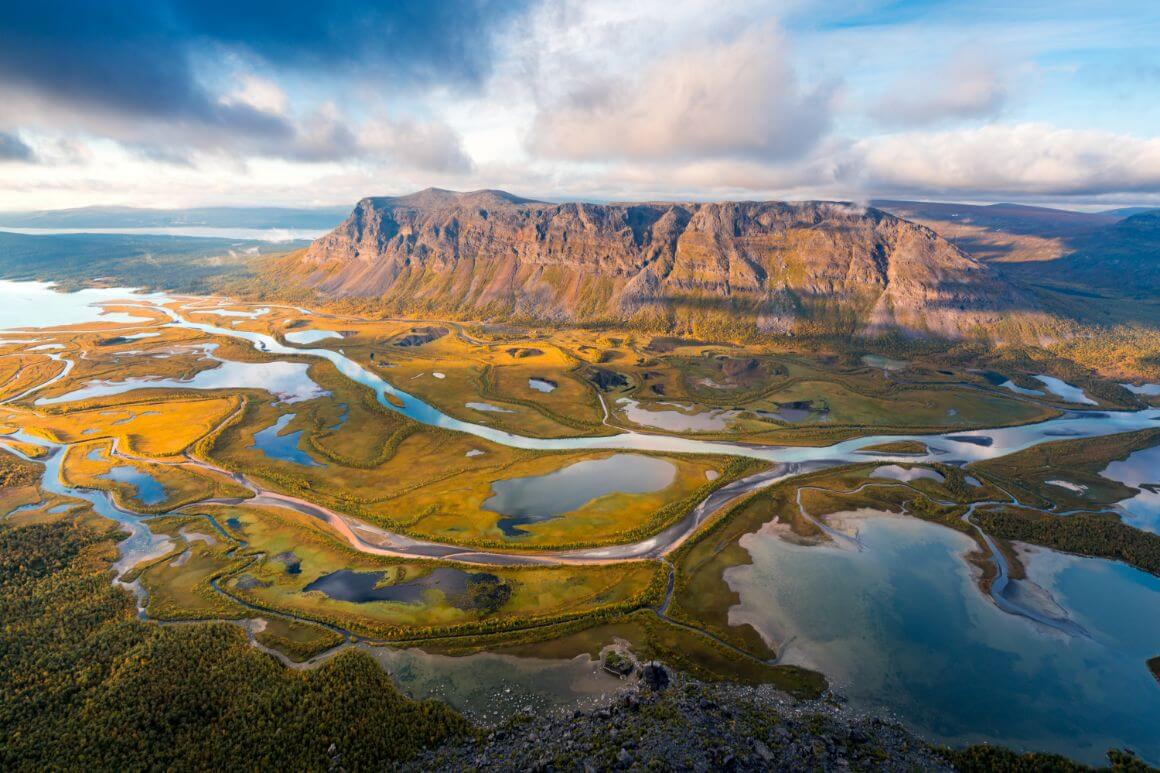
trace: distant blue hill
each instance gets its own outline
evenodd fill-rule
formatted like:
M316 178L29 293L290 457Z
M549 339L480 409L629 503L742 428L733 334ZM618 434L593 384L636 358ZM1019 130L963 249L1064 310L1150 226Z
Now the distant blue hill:
M1113 215L1117 217L1126 218L1145 213L1153 213L1160 212L1160 208L1156 207L1125 207L1121 208L1111 209L1102 211L1101 214Z
M345 220L352 206L308 208L256 207L211 207L173 210L126 207L95 206L71 209L16 212L0 212L0 227L22 228L69 229L98 228L158 228L183 227L249 228L330 229Z

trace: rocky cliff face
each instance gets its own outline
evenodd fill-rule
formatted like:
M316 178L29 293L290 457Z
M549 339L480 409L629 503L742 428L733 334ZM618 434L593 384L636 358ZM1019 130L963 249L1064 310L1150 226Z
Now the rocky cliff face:
M521 199L500 191L461 193L431 189L410 196L364 199L341 226L312 244L299 259L298 276L308 285L331 297L371 298L388 311L569 322L606 321L675 330L749 329L776 334L811 332L876 333L893 330L954 338L976 334L1013 315L1036 311L1031 298L928 229L878 210L821 202L636 203L599 205L580 203L552 204Z

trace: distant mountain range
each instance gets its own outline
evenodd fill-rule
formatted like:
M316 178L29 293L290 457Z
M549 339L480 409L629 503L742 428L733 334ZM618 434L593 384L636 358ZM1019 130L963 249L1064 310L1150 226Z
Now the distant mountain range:
M1033 286L1066 287L1085 293L1094 289L1119 298L1136 298L1154 303L1160 293L1160 209L1134 207L1091 213L1007 204L984 206L922 202L878 201L873 203L903 217L921 222L977 257L1000 262L1007 275Z
M1115 224L1128 214L1117 214L1125 210L1093 213L1008 203L986 205L888 200L872 200L870 205L912 220L950 222L1024 235L1059 237L1088 232Z
M1043 278L1054 279L1091 288L1113 288L1118 294L1136 296L1154 302L1160 298L1160 210L1147 210L1120 220L1113 225L1078 237L1068 242L1071 250L1068 255L1041 268Z
M775 202L562 204L533 201L490 189L466 193L429 189L412 195L363 199L341 225L296 255L278 273L332 298L343 298L394 312L572 322L608 322L668 330L757 331L780 334L901 332L948 337L987 335L1035 320L1040 311L1034 297L930 230L878 209L831 202Z
M0 212L0 227L57 229L160 228L204 227L231 228L329 229L345 219L350 207L293 208L263 207L213 207L176 210L95 206L71 209L19 212Z

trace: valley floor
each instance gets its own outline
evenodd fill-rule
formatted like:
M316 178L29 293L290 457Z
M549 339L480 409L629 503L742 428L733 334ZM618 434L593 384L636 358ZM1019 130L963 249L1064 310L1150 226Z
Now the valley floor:
M515 674L544 705L572 705L583 682L597 695L607 687L594 664L618 652L664 661L695 678L765 685L806 698L851 689L865 713L888 710L929 739L988 739L1098 762L1106 748L1131 744L1147 759L1160 758L1147 729L1126 716L1160 710L1160 687L1146 675L1160 632L1124 633L1122 620L1160 618L1160 519L1153 463L1159 395L1105 380L1061 362L938 351L799 351L601 331L498 328L440 321L373 320L220 299L116 294L60 296L50 290L8 285L5 292L43 293L44 317L0 336L0 507L8 536L105 518L128 532L113 568L118 582L137 593L143 617L176 630L207 620L230 621L248 641L291 664L326 670L358 648L381 660L406 690L446 697L471 715ZM980 614L1003 636L965 654L986 674L985 652L1034 651L1035 689L1062 720L1013 732L960 715L914 674L941 668L939 663L891 661L887 637L865 658L897 684L863 691L868 676L839 669L814 618L772 591L790 581L761 574L794 561L801 550L802 573L835 562L873 579L906 566L948 595L935 603L913 593L878 600L896 610L903 641L944 605L977 610L945 625L973 643ZM779 724L746 729L727 713L729 732L771 739L731 752L737 765L879 762L957 764L889 729L866 749L829 729L806 745L780 742ZM691 683L616 715L684 717L703 702L789 700L773 693ZM1068 640L1109 683L1077 695L1057 676ZM1120 602L1100 617L1068 578L1085 571ZM603 765L623 756L593 728L582 750ZM824 578L807 588L811 608L827 610L837 603ZM708 746L689 750L692 767L724 764ZM556 664L558 680L539 678L536 663ZM1098 715L1078 739L1073 720ZM653 754L637 738L631 760Z

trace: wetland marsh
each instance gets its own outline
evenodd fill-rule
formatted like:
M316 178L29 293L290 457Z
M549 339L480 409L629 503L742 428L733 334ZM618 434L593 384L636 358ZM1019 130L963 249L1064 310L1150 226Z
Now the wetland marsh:
M619 639L641 657L662 657L705 677L765 681L808 695L823 683L870 709L890 712L928 737L954 743L985 740L1094 760L1107 745L1130 745L1152 760L1160 756L1139 716L1160 710L1160 686L1147 677L1146 659L1160 653L1157 631L1124 632L1122 620L1160 614L1160 587L1156 586L1153 460L1160 412L1127 389L1122 403L1099 401L1061 379L1040 378L1043 400L967 370L876 355L832 360L700 344L650 349L648 340L579 330L489 333L457 324L325 317L342 335L308 325L320 312L103 290L68 296L43 285L5 283L0 292L39 312L0 331L0 451L44 466L39 488L17 496L10 518L72 518L62 502L89 509L127 529L116 579L137 591L146 619L263 621L253 640L290 661L309 661L357 637L422 694L454 694L466 706L523 668L551 679L517 678L510 703L567 703L612 687L591 659ZM1042 530L1048 548L990 536L978 524L987 519L1013 529L1011 506L1059 520L1078 510L1106 520L1112 542L1089 545ZM1038 708L1012 698L1002 715L988 714L976 686L998 673L1014 692L1051 696ZM491 658L470 691L458 685L470 658ZM1093 673L1092 685L1068 686L1081 666ZM1064 410L1054 399L1090 403L1096 410ZM1061 477L1085 484L1081 490L1050 486ZM1047 618L1071 620L1075 628L1044 626ZM1103 595L1120 600L1106 609L1090 602ZM1052 552L1052 545L1106 559ZM1093 711L1107 721L1081 723Z

